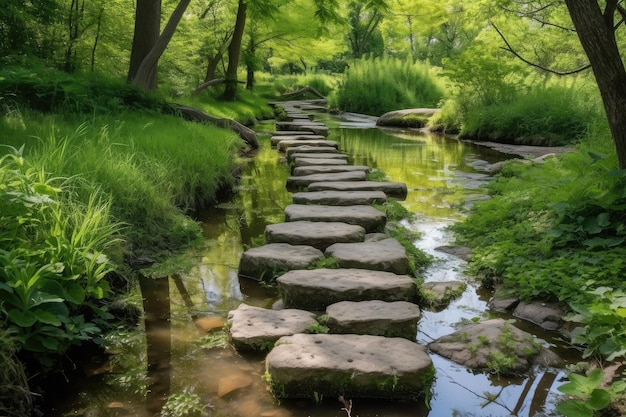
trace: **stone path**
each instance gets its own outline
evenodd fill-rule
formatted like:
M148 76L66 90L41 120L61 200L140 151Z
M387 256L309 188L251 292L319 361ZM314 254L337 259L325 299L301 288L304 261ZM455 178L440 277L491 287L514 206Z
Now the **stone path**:
M366 181L369 167L350 165L348 156L340 152L338 143L327 139L328 127L312 120L294 107L284 108L292 121L278 123L270 144L286 155L292 174L286 183L287 189L295 191L292 204L285 208L285 222L269 225L265 229L266 245L242 253L239 270L240 277L277 283L285 310L268 310L243 304L229 314L230 331L234 346L241 351L270 351L266 359L266 365L273 394L278 397L297 397L312 398L316 395L358 397L415 399L425 396L432 382L433 366L425 348L415 343L420 310L417 302L417 288L413 278L407 275L409 263L406 251L396 240L384 234L387 219L385 213L371 205L385 203L388 198L405 199L407 191L406 184ZM326 326L331 334L309 334ZM313 269L322 260L335 266Z

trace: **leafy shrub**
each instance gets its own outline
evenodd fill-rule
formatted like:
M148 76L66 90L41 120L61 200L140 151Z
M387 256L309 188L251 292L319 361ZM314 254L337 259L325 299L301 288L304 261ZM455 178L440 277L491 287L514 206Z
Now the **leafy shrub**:
M73 179L49 179L43 170L30 166L22 155L23 148L19 150L13 149L0 160L0 248L0 268L0 317L14 333L20 349L38 353L37 358L46 365L49 355L63 354L70 346L98 336L109 315L97 302L107 296L109 289L105 276L114 266L104 253L119 244L115 236L118 227L109 220L110 202L103 199L96 190L86 205L74 200L71 192Z
M389 111L406 108L427 107L435 107L443 97L444 93L429 65L387 58L381 59L380 58L355 61L346 72L335 93L331 98L331 105L345 111L356 112L375 115L380 115Z

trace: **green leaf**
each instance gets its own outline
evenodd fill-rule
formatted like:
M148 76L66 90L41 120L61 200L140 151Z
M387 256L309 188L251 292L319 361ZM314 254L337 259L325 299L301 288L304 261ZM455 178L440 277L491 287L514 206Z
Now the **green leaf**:
M43 323L55 326L59 326L61 325L61 321L55 315L50 312L46 310L40 309L36 309L34 313L39 321Z
M602 382L604 375L603 371L598 368L596 368L592 370L587 374L587 382L589 386L595 388L599 386Z
M600 410L606 407L610 404L611 399L610 395L606 390L602 389L594 389L588 401L588 405L592 408L596 410Z
M75 283L70 283L65 290L65 294L67 301L76 304L81 304L85 299L85 291L80 285Z
M557 411L567 417L593 417L593 409L585 403L581 401L574 400L570 400L557 404Z
M16 309L12 309L8 311L9 319L14 323L21 327L26 327L24 328L30 327L37 322L37 316L33 312L29 311L23 311Z

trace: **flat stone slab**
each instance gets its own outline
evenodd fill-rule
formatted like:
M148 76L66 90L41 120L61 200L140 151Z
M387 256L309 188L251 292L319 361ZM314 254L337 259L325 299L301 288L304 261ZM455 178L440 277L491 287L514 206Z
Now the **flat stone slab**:
M378 300L391 302L396 301L415 301L417 296L416 286L412 278L407 275L399 275L389 272L358 269L331 269L323 268L312 270L291 270L277 279L285 308L297 308L316 311L322 311L330 305L342 301L359 301Z
M409 263L405 248L395 238L389 238L384 240L359 243L339 243L329 246L325 252L325 256L336 258L341 268L358 268L391 272L402 275L408 273L409 269Z
M288 155L288 160L291 161L297 160L298 158L317 159L337 159L348 160L348 155L340 153L335 152L323 153L325 152L311 153L301 153L295 152Z
M417 331L417 325L421 315L419 305L404 301L388 302L378 300L357 302L344 301L327 306L326 312L328 319L326 323L331 333L354 334L363 334L390 337L401 337L415 342Z
M471 369L491 370L503 374L515 374L528 371L533 364L548 366L558 366L562 364L561 359L555 354L544 348L534 340L534 336L519 329L501 319L493 319L478 323L472 323L463 327L451 334L438 339L428 345L433 352Z
M369 205L339 206L310 205L292 204L285 208L285 218L287 222L298 221L327 222L340 222L360 226L364 228L367 233L383 230L386 224L387 218L385 213ZM360 242L365 241L362 238Z
M270 378L270 388L275 396L281 398L314 398L315 394L331 397L342 395L348 398L392 398L416 400L424 396L430 389L434 375L432 362L424 347L402 338L387 338L379 336L359 335L297 334L279 339L275 347L266 358L266 370Z
M302 188L306 188L309 184L322 181L342 181L346 180L351 181L365 181L366 177L366 173L363 171L348 171L346 172L325 173L317 174L313 174L301 176L292 176L287 179L286 186L288 190L296 190ZM330 160L318 160L321 161L332 161Z
M531 322L538 325L547 330L556 330L562 327L564 322L563 318L567 311L560 305L552 303L530 303L520 302L515 308L513 314L514 316Z
M312 134L308 135L295 134L293 135L275 135L270 138L270 142L272 147L276 147L278 143L284 140L325 140L326 138L325 136Z
M300 245L293 245L286 243L272 243L259 247L250 249L244 252L241 257L238 272L239 276L252 279L269 281L273 280L275 276L283 272L292 270L305 269L325 257L320 250L310 246Z
M279 131L271 132L271 136L282 136L301 135L314 135L314 133L309 131L296 131L291 130L287 131Z
M295 167L292 172L294 176L299 176L317 174L321 174L342 172L346 172L361 171L367 173L370 169L366 166L342 165L311 165L309 166L305 166Z
M292 121L290 122L276 122L276 129L280 131L296 130L301 131L310 131L314 133L319 135L328 136L331 130L324 124L311 121Z
M314 165L318 166L322 165L331 166L344 166L348 165L347 159L335 158L330 158L326 159L322 158L303 158L301 157L294 160L293 159L293 163L294 167L308 166L312 166ZM345 180L348 181L354 181L352 180ZM320 181L326 181L325 179Z
M381 204L387 201L387 197L385 193L381 191L317 191L313 192L300 192L292 194L293 202L297 204L316 204L338 206L342 206L372 204Z
M407 184L395 182L357 181L359 182L350 181L352 182L323 182L310 184L308 188L309 191L325 191L329 190L336 191L382 191L388 196L400 200L404 200L408 193L406 185Z
M281 151L285 151L291 147L299 147L305 145L309 146L324 147L332 147L338 150L339 146L338 142L329 140L286 140L278 143L277 147Z
M292 245L307 245L322 250L335 243L340 242L363 242L366 232L364 228L360 226L339 222L322 222L300 221L292 221L294 222L279 223L266 226L265 233L267 243L288 243Z
M273 310L242 304L237 309L229 312L227 320L230 326L230 332L233 344L236 349L242 351L269 351L280 337L304 332L309 327L317 323L315 314L306 311L291 309Z
M295 153L338 153L338 149L336 147L332 147L316 146L305 145L303 146L294 146L287 149L286 152L288 157Z

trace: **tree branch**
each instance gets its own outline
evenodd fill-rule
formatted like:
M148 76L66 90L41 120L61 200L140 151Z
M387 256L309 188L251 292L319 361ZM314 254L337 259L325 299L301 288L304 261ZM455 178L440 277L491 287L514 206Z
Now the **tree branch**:
M586 70L590 68L589 64L574 70L568 71L560 71L549 68L533 62L525 58L520 54L514 50L508 41L503 34L497 27L493 22L489 22L499 35L507 47L502 47L500 48L511 53L523 62L531 66L553 74L561 76L568 75L572 75Z

